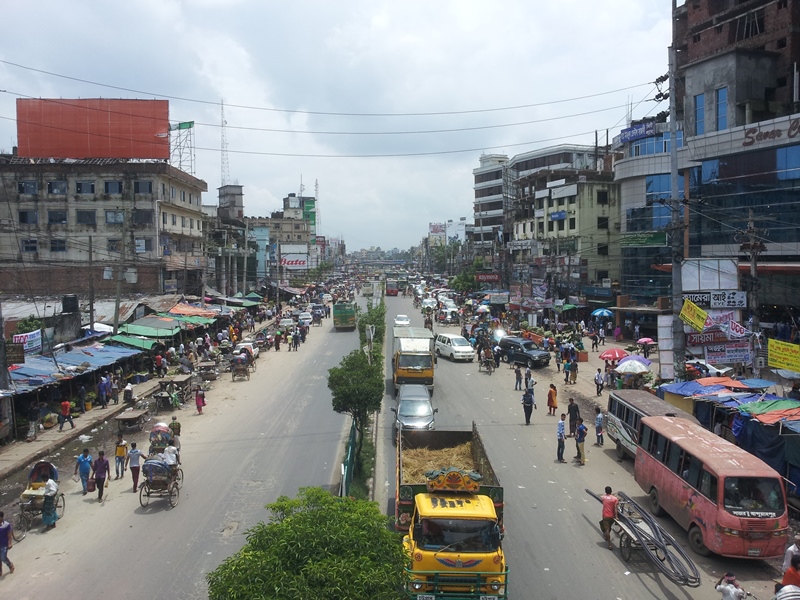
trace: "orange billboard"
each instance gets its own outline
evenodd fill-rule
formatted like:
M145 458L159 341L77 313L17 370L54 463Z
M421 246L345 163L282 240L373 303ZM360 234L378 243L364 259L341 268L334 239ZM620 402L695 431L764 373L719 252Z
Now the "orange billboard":
M19 156L29 158L68 158L169 159L169 105L168 100L90 99L17 99L17 131Z

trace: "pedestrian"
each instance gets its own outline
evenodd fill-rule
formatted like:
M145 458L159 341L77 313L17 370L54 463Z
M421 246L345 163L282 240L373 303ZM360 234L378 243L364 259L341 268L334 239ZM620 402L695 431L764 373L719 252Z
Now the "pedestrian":
M128 448L128 442L122 438L123 436L120 432L117 436L115 451L115 480L123 477L124 475L127 460Z
M520 365L515 365L514 369L515 377L515 391L522 390L522 373Z
M620 326L616 326L614 329L613 333L615 342L619 342L621 340L622 334Z
M568 384L570 380L570 371L572 367L572 365L568 357L564 362L564 384Z
M180 453L181 445L180 439L181 433L181 423L177 420L177 416L172 416L172 420L168 426L172 433L174 444Z
M295 330L295 332L293 336L292 337L292 341L294 348L294 352L298 351L300 343L301 337L299 330Z
M119 381L118 376L112 375L110 379L111 391L111 397L114 404L119 404Z
M640 339L640 325L637 323L634 327L634 340L636 340Z
M97 393L98 401L103 409L107 408L107 396L108 390L105 376L101 376L100 380L97 385Z
M789 568L785 572L781 583L784 585L791 585L800 586L800 555L794 555L791 559Z
M288 351L292 351L293 343L293 337L291 333L292 332L287 331L286 334L286 339L287 349Z
M557 458L558 462L562 463L566 463L564 457L566 433L565 428L565 420L566 416L563 412L560 417L559 421L557 425Z
M557 390L555 385L551 383L549 387L547 399L548 415L556 416L556 411L558 407L557 396Z
M13 530L12 524L4 519L4 512L0 511L0 577L2 574L2 566L4 562L7 565L11 573L14 573L15 567L8 557L8 551L13 547L13 538L12 534Z
M521 402L524 411L525 421L526 426L530 424L530 420L534 406L534 401L533 392L532 388L526 388L523 394Z
M530 386L530 382L532 378L532 373L530 367L526 367L524 374L524 380L525 386L524 384L525 389L529 388Z
M791 565L791 561L792 557L796 555L800 555L800 533L794 536L793 544L788 547L785 552L782 571L783 569L784 573Z
M603 421L603 416L602 411L600 407L596 407L595 410L596 411L595 424L596 441L595 446L604 446Z
M570 383L575 384L577 379L578 369L578 364L577 360L572 360L570 368Z
M574 437L576 430L577 425L577 421L580 416L580 410L577 404L575 402L573 397L568 399L567 413L569 416L569 437Z
M561 367L562 359L560 351L557 347L554 351L555 357L555 361L557 369L557 372L561 373Z
M723 600L743 600L746 598L747 594L740 586L733 573L727 572L720 578L715 586L715 590L721 593Z
M195 398L196 406L197 410L199 414L203 414L203 408L206 404L204 397L204 393L202 389L198 386L196 390Z
M593 332L590 337L591 341L591 350L598 350L599 352L599 339L597 334Z
M594 377L594 381L596 385L596 392L597 396L601 396L603 391L604 385L604 380L603 375L600 368L598 368L596 373Z
M605 330L602 326L598 328L598 334L599 340L601 345L605 346L605 339L606 335Z
M59 431L63 431L64 422L68 421L70 424L72 429L76 428L75 427L71 414L71 406L69 400L65 399L60 403L61 409L61 413L59 421Z
M644 343L642 346L642 353L645 359L649 357L650 350L650 346L649 343Z
M58 490L58 484L52 477L48 476L47 480L44 487L44 495L42 509L42 521L46 526L45 531L55 528L58 517L56 510L56 501Z
M495 345L492 350L493 356L494 357L495 369L499 369L501 356L501 349L499 345L500 344L495 344Z
M600 527L609 550L613 550L613 546L611 540L611 535L612 527L616 519L618 508L618 497L612 494L612 488L606 485L604 494L600 497L602 502L602 518L600 522Z
M87 393L85 386L81 384L78 390L78 408L82 414L86 412L85 404L86 396Z
M588 432L587 428L583 423L583 419L579 417L577 420L576 437L577 454L580 465L584 466L586 462L585 451L585 439Z
M136 442L132 442L130 451L128 453L126 466L128 466L132 475L133 487L133 492L136 493L138 489L138 484L140 473L140 460L145 457L143 452L137 448Z
M82 453L77 457L75 469L75 475L79 475L82 485L84 496L88 493L87 487L92 465L92 459L88 448L84 448Z
M98 452L99 456L95 461L92 468L92 476L95 480L98 493L98 501L103 502L103 495L105 482L110 474L110 462L105 458L103 449Z

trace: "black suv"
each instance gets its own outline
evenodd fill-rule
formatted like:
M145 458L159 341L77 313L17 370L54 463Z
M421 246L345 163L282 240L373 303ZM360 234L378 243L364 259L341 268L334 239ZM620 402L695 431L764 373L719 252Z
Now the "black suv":
M551 356L549 352L540 349L538 345L532 341L519 337L502 337L499 342L501 358L506 363L512 362L525 365L531 368L535 366L545 366L549 365Z

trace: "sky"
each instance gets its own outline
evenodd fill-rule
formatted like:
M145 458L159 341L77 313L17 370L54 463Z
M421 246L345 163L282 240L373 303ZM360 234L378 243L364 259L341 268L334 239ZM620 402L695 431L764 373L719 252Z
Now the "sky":
M319 198L318 235L342 238L350 251L371 247L408 249L428 234L428 224L464 217L472 223L473 175L482 153L514 155L560 144L594 144L595 131L613 136L632 118L655 114L668 108L651 100L657 91L652 82L667 71L671 0L406 0L399 2L372 0L274 2L270 0L130 0L122 3L85 0L3 2L0 38L0 152L9 152L16 143L15 98L165 98L170 100L170 122L195 121L196 175L209 185L203 204L215 204L221 180L221 104L224 100L230 182L244 186L246 216L266 216L282 207L282 199L291 192Z

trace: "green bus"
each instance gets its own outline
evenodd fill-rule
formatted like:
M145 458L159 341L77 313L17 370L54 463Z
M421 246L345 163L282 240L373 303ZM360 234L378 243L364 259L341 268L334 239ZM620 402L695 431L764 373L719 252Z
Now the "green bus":
M336 302L333 306L332 314L334 327L336 330L345 329L355 329L356 325L356 316L355 303L349 302Z

